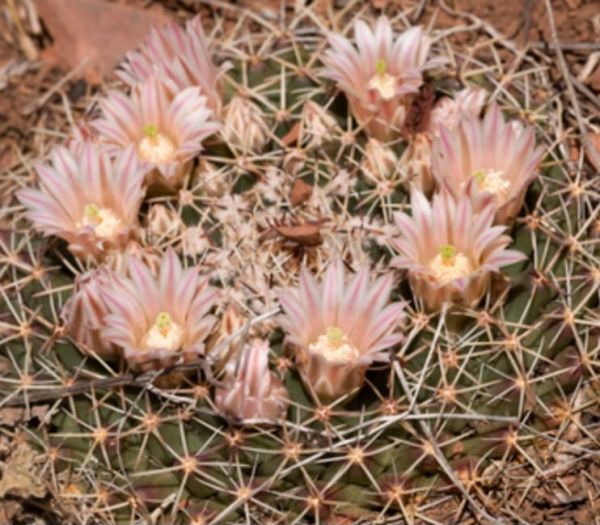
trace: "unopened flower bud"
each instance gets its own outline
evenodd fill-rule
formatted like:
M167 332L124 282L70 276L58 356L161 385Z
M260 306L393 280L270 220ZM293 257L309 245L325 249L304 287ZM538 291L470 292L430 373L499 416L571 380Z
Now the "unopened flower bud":
M365 149L365 157L362 166L363 171L370 180L375 183L391 179L398 168L398 158L392 149L383 145L380 141L372 138L368 142Z
M158 238L176 237L180 234L181 230L184 225L179 215L173 210L162 204L155 204L150 207L146 221L149 232L154 236Z
M269 355L269 345L267 341L256 340L250 346L243 349L238 362L229 364L224 382L225 386L216 390L216 406L223 413L231 417L244 421L256 419L266 419L273 420L283 417L289 403L288 393L281 381L268 367Z
M224 111L224 125L222 131L223 136L227 142L235 149L239 150L244 153L259 153L263 148L269 138L269 130L261 110L255 103L241 96L234 96Z
M108 285L112 277L110 271L102 268L97 270L93 270L77 277L75 283L75 287L71 296L64 306L61 315L68 335L85 350L106 359L115 359L119 354L118 347L107 341L101 334L104 327L104 316L109 312L100 292L102 288Z
M341 130L332 114L320 105L309 100L304 103L301 116L301 122L300 143L307 148L319 147L336 135L341 135Z

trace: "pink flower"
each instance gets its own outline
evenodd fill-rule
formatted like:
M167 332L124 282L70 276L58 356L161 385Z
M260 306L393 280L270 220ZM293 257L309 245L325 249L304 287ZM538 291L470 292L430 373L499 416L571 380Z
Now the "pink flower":
M138 83L146 81L153 76L157 75L168 80L168 85L173 95L190 87L198 87L207 100L207 106L218 116L222 102L220 80L227 67L217 67L213 62L199 16L186 23L185 30L173 22L160 29L153 29L149 37L139 50L128 53L126 59L117 74L121 79L132 87Z
M103 338L102 333L104 326L104 318L108 313L108 309L102 298L101 290L111 285L112 273L104 268L90 271L77 277L72 295L63 307L61 314L68 335L88 352L92 352L106 359L115 359L120 353L117 347Z
M439 137L434 140L432 151L432 169L438 185L457 196L466 191L475 199L477 209L481 209L488 202L493 202L496 209L496 223L509 224L519 212L522 206L527 188L535 177L535 170L543 155L544 148L535 146L535 133L532 127L522 125L516 122L505 122L501 112L497 105L493 103L483 119L472 118L463 120L456 129L451 131L441 127Z
M481 89L465 88L459 92L452 98L446 96L437 101L431 113L427 128L427 132L434 137L439 135L441 125L447 129L452 130L456 128L462 119L478 118L485 104L486 94L485 90Z
M393 246L401 254L392 261L394 266L408 270L409 280L414 296L423 301L429 310L438 310L447 302L474 307L486 292L489 286L491 272L497 272L502 267L522 260L526 257L521 252L504 249L511 243L511 238L503 234L505 227L492 225L494 217L494 208L490 203L479 212L475 210L472 200L464 194L456 200L446 192L435 194L431 204L420 191L415 189L411 195L412 217L402 213L395 214L395 221L400 235L393 240Z
M164 82L152 77L135 86L130 97L118 91L112 91L109 96L100 102L103 116L92 123L99 133L101 139L114 153L133 145L140 160L147 169L155 169L162 177L162 181L174 188L180 184L185 173L186 163L202 149L202 140L219 130L219 124L210 120L212 112L206 105L206 98L201 96L199 88L187 88L177 93L174 97L170 96Z
M205 348L204 342L216 321L215 317L208 313L215 301L218 290L208 285L208 278L199 276L196 268L183 269L181 263L173 250L169 249L164 257L157 278L152 274L150 268L137 258L133 257L129 260L128 277L115 274L112 285L102 290L102 296L109 312L104 318L103 335L106 341L123 349L124 357L133 369L145 371L167 367L182 361L192 361L204 354Z
M364 21L357 21L354 27L354 33L356 48L346 38L334 33L329 34L330 49L326 51L323 61L325 65L324 76L334 80L347 97L353 114L358 121L372 137L384 141L399 135L402 129L407 110L423 82L422 72L434 63L427 60L431 42L420 27L413 27L404 32L394 42L391 24L386 17L380 17L372 30Z
M432 174L431 161L432 140L439 135L439 131L442 126L449 130L454 130L462 119L478 117L485 102L486 94L485 90L466 88L456 94L455 98L443 97L435 104L424 132L415 134L411 139L400 160L400 164L406 177L407 186L414 184L428 196L435 190L436 182Z
M369 267L364 267L347 282L342 261L334 260L330 265L320 285L304 266L301 271L299 287L280 291L278 297L285 313L280 322L287 335L287 339L295 348L297 361L305 382L322 400L331 400L350 393L362 386L366 370L373 361L385 359L387 350L402 340L403 336L395 331L404 319L404 303L388 303L393 283L391 274L372 281Z
M101 258L110 250L123 248L132 237L138 225L138 212L144 193L142 186L144 174L140 168L133 148L125 149L114 161L94 143L86 142L70 149L60 146L54 148L50 154L51 164L36 166L40 182L40 189L27 188L18 191L18 198L27 208L27 217L46 235L55 235L67 240L71 251L79 257Z
M278 419L284 416L289 402L288 393L282 383L268 367L269 345L267 341L255 340L250 347L244 348L237 364L230 363L224 383L224 387L218 388L216 392L216 406L223 413L237 419L244 421L256 419Z

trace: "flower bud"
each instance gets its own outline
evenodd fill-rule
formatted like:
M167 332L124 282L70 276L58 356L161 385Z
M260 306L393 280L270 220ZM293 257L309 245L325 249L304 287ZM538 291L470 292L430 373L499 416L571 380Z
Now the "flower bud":
M300 143L306 148L319 148L333 136L337 134L341 134L341 130L332 114L320 105L309 100L304 103L301 116L301 122Z
M175 237L179 235L183 226L183 223L179 215L173 210L162 204L154 204L149 210L146 222L149 232L154 236L158 238Z
M274 420L284 416L289 402L288 393L282 383L268 367L269 345L267 341L255 340L251 346L244 348L237 364L229 363L224 382L225 386L217 389L216 396L216 406L224 414L242 421L257 419L265 419Z
M111 280L111 272L103 268L80 275L76 278L74 292L65 304L60 316L65 324L66 331L70 338L80 345L85 350L106 359L115 359L119 354L118 347L107 341L101 334L104 327L103 317L108 313L108 309L101 295L100 290L108 285Z
M368 142L365 149L365 156L362 167L364 173L372 182L377 183L391 179L398 168L398 159L393 150L385 146L379 140L371 138Z
M230 102L224 112L224 125L222 130L222 134L228 144L235 149L239 150L245 154L250 153L260 153L269 138L269 130L261 110L256 104L249 100L240 96L235 96Z
M435 188L435 180L432 175L430 155L431 155L431 143L429 138L426 134L420 133L415 135L404 151L400 159L400 168L403 172L406 189L410 189L410 185L414 185L427 195L431 194Z

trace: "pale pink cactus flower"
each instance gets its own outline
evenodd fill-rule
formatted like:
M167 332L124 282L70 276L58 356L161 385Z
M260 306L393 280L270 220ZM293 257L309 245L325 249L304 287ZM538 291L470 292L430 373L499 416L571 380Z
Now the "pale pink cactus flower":
M336 33L330 33L328 39L331 47L326 51L323 61L325 65L324 76L335 81L340 89L346 94L353 115L371 137L384 141L400 136L405 118L414 97L423 83L422 72L437 62L428 60L431 41L421 27L411 27L394 40L391 22L385 17L380 17L371 29L364 21L357 21L354 26L354 36L356 47L347 39Z
M325 402L356 392L363 385L366 371L374 361L385 361L389 355L385 352L404 339L398 331L403 322L405 304L400 302L388 304L393 285L393 276L389 274L372 280L370 269L366 266L350 279L346 279L343 262L336 258L329 266L320 284L304 266L301 270L299 287L279 291L278 296L284 312L280 322L289 343L293 345L301 374L309 389Z
M535 133L533 127L523 125L515 121L506 122L498 106L494 103L486 113L483 119L474 118L462 120L456 129L448 130L442 126L439 133L432 146L432 171L439 187L446 189L457 196L467 191L473 198L477 209L484 207L488 202L492 202L496 209L495 221L500 224L510 224L522 208L527 188L536 176L536 168L545 152L543 146L536 147Z
M106 341L121 348L126 361L132 369L142 371L162 369L175 364L196 360L205 353L205 342L217 319L208 312L215 302L219 290L209 285L208 278L200 276L196 267L184 269L174 250L169 249L163 257L158 276L153 275L150 268L138 258L130 257L127 276L115 274L112 285L102 290L102 297L109 312L104 318L105 327L102 334Z
M173 22L159 29L155 28L140 49L128 53L117 74L123 81L132 87L156 75L165 78L173 95L190 87L198 87L207 100L207 106L218 116L222 107L221 78L228 67L215 65L208 47L207 41L199 16L187 23L185 29Z
M222 387L217 388L215 401L218 410L228 416L244 422L255 420L276 420L284 417L289 403L289 399L287 391L280 379L269 369L269 342L262 340L255 340L251 345L243 348L237 362L230 362L227 367L226 374Z
M67 334L87 352L93 353L105 359L113 360L120 355L120 349L105 339L102 334L104 327L104 318L108 313L108 309L102 297L101 290L111 285L112 272L102 267L78 276L75 281L75 285L72 295L64 305L61 314Z
M480 88L465 88L454 95L453 98L445 96L438 100L432 109L427 126L426 131L433 137L438 136L441 125L450 130L456 129L461 120L466 119L470 119L479 117L485 103L487 95L486 91Z
M406 186L415 185L422 190L425 194L429 195L435 190L436 182L432 172L431 160L432 142L439 134L440 127L444 126L447 130L454 130L463 118L477 118L482 110L486 97L486 92L482 89L465 88L459 92L452 98L445 96L436 103L431 112L423 130L411 137L409 143L400 160L400 166L405 178Z
M109 251L122 249L135 234L138 227L138 213L144 194L142 185L144 176L132 147L125 149L114 160L96 144L86 142L70 149L62 146L55 147L50 153L50 164L40 164L36 167L41 189L27 188L19 191L16 196L27 208L27 215L37 229L48 235L55 235L67 241L72 252L82 259L91 258L97 260L103 258Z
M118 91L113 91L100 102L102 117L91 123L99 133L99 139L114 153L133 145L140 161L150 173L149 182L155 182L157 173L161 182L171 188L177 188L183 180L188 166L187 162L202 150L202 141L220 128L219 124L211 120L212 112L206 105L206 99L201 94L199 88L194 87L185 89L171 97L165 83L153 76L133 88L130 97Z
M501 267L518 262L526 258L521 252L506 249L513 239L504 234L506 227L493 225L495 208L490 203L478 212L469 196L465 194L457 199L447 192L436 193L430 203L420 190L414 189L411 196L412 217L398 211L394 217L400 235L393 239L393 246L400 255L393 259L392 265L408 271L408 277L414 296L422 301L429 310L436 311L441 309L446 302L472 307L476 306L489 288L491 273L500 271Z

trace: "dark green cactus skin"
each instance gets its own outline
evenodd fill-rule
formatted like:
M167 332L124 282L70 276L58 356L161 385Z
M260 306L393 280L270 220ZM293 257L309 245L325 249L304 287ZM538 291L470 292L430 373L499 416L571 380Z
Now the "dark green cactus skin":
M437 457L429 451L421 422L430 428L444 457L457 473L469 468L481 471L491 460L519 455L512 437L525 440L556 425L547 408L574 392L593 369L577 344L577 327L565 322L565 310L582 311L597 307L598 295L587 269L593 253L573 256L564 244L586 217L577 202L546 196L540 205L541 183L534 184L527 197L529 210L553 217L552 236L547 227L532 229L520 219L513 228L514 247L528 255L530 260L507 269L505 276L476 311L462 311L455 331L448 322L436 336L439 316L433 315L398 355L396 362L413 392L406 392L394 368L368 372L375 388L367 386L346 406L334 406L324 418L293 368L284 378L292 403L286 421L268 426L240 426L219 417L208 399L196 399L187 391L173 392L174 399L162 394L150 385L102 386L96 380L127 372L116 364L106 366L53 332L73 278L60 255L73 262L61 244L30 240L26 231L6 235L3 250L7 256L16 245L25 264L8 264L3 273L4 293L0 300L12 326L20 322L13 309L26 316L35 311L31 334L6 339L1 354L7 369L0 380L0 394L8 399L37 391L24 389L20 380L25 369L35 383L56 390L57 395L31 402L51 405L50 420L29 430L31 441L41 452L58 451L48 467L60 477L78 479L85 501L110 515L113 523L130 523L132 518L146 519L171 497L175 503L157 514L158 523L187 523L203 515L208 522L235 523L253 516L326 521L337 516L358 520L396 513L399 505L386 497L391 487L402 486L404 502L419 494L433 495L453 487ZM325 104L329 93L308 76L287 75L285 103L277 90L260 86L277 84L283 63L309 62L313 51L302 48L297 54L284 44L274 58L247 67L249 90L262 91L273 106L292 108L289 118L276 125L274 134L282 139L299 119L306 93L314 92L311 100ZM336 165L349 170L357 181L345 211L359 215L365 212L359 195L371 187L356 167L360 164L365 137L359 134L351 147L334 137L317 150L306 152L306 161L298 176L321 185L317 172ZM365 237L374 264L385 267L391 252ZM330 107L341 127L347 124L346 103L339 95ZM561 169L543 170L545 186L562 185L566 176ZM38 261L49 270L38 280L30 280L31 253L40 253ZM69 380L90 385L84 391L62 396L58 391ZM234 185L240 195L251 189L257 178L247 172ZM231 157L226 145L214 143L204 153L209 157ZM396 207L407 204L406 191L400 185L389 198ZM271 333L274 353L281 356L283 333ZM397 412L386 413L381 399L396 399ZM190 225L200 220L195 212L184 208L184 221ZM211 241L221 247L222 238L215 218ZM409 300L407 287L400 283L395 293ZM272 143L279 163L285 152L280 145ZM443 354L454 353L456 364L443 363ZM98 504L99 489L108 490L108 500ZM242 64L230 74L240 83ZM445 398L440 391L451 384L453 395ZM381 206L374 206L370 216L382 217ZM431 81L439 86L445 79L434 77ZM206 378L199 373L199 382L210 386ZM484 311L490 322L480 323ZM158 424L147 424L153 414ZM229 85L226 100L233 94Z

